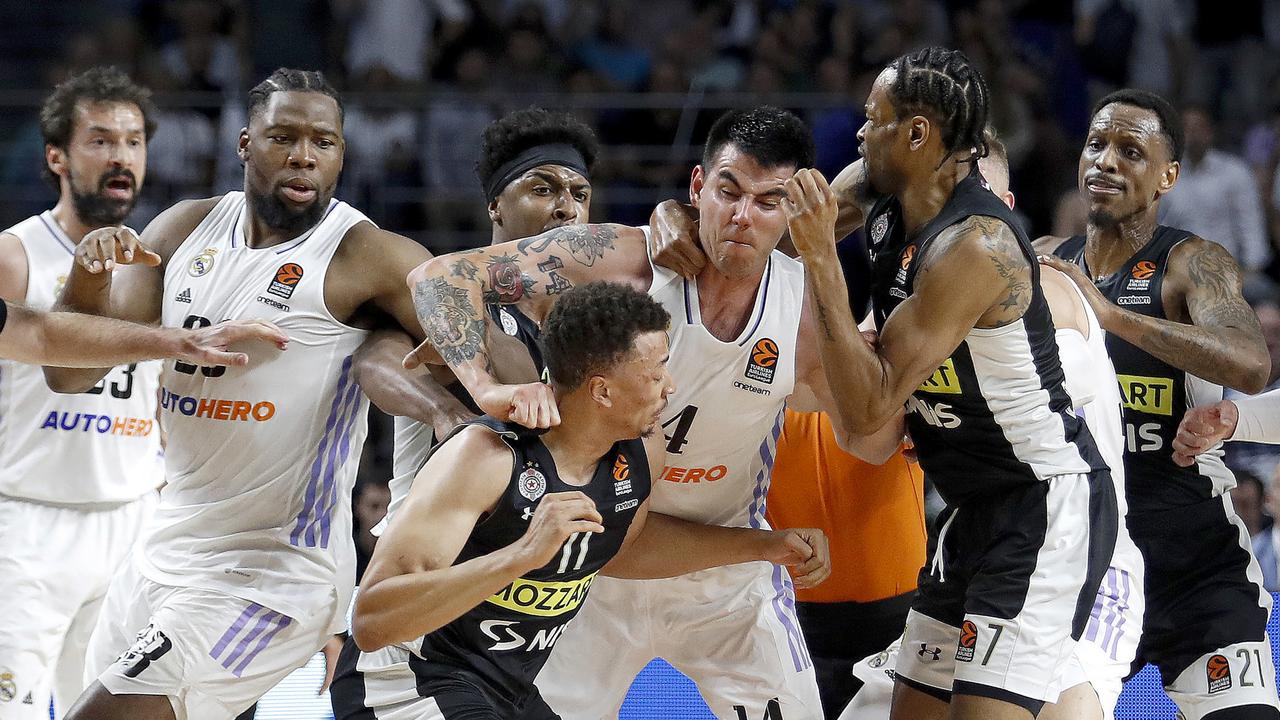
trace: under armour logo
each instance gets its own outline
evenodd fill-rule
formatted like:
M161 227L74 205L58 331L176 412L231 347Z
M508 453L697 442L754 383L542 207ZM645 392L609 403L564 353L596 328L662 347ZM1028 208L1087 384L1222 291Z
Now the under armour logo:
M534 508L531 506L525 508L522 513L521 518L522 520L529 521L532 517L534 513Z
M927 661L934 661L938 660L942 652L941 648L931 648L925 643L921 643L920 648L917 653L919 657L924 658L928 657Z

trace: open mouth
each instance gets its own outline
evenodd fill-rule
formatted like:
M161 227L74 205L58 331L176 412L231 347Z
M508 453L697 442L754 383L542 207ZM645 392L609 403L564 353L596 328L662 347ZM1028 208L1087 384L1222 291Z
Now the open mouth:
M134 187L133 181L126 177L122 176L118 176L107 180L103 188L103 195L112 199L122 201L126 201L133 197Z
M284 196L291 201L299 204L312 202L316 197L317 193L314 184L307 180L303 179L290 179L281 185L281 191Z

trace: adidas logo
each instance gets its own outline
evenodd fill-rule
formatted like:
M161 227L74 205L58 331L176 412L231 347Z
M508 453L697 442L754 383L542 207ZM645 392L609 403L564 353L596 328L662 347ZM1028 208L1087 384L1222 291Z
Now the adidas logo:
M190 287L183 290L174 298L176 302L181 302L190 304L192 300Z
M22 704L30 705L34 704L32 692L28 692L22 701Z

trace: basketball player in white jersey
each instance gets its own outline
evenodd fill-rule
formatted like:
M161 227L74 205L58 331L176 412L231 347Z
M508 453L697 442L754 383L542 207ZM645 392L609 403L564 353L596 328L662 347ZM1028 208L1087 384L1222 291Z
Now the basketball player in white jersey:
M342 627L354 576L349 497L365 432L365 402L350 377L351 354L381 317L415 329L412 305L398 279L428 255L417 243L377 228L355 209L332 198L343 161L342 108L336 93L319 73L280 69L249 93L248 126L241 132L238 153L245 166L245 191L181 203L161 214L139 239L127 230L92 232L82 241L60 302L76 310L170 326L201 327L226 318L259 318L277 323L291 338L290 352L256 359L245 368L166 363L161 376L161 419L167 433L165 486L153 519L110 589L90 646L88 674L97 678L70 713L72 718L227 718L238 714L323 646ZM49 371L60 383L90 387L102 372ZM144 268L122 256L154 247L159 265ZM129 264L118 273L102 272L111 264Z
M89 638L115 567L123 560L151 506L162 477L159 430L155 423L159 362L119 366L85 394L59 396L46 387L39 367L5 360L0 366L0 557L8 588L0 599L0 697L5 716L47 718L51 689L59 718L83 689L84 658ZM122 224L134 205L146 173L146 142L155 128L149 93L115 68L93 68L60 84L42 105L40 123L46 150L45 176L60 194L57 205L0 233L0 299L43 310L52 306L69 270L74 248L89 230Z
M491 244L495 245L532 236L558 226L588 223L592 190L589 173L600 149L593 130L569 114L536 108L514 111L488 125L483 135L476 171L492 223ZM433 381L423 370L405 371L399 362L413 347L412 339L402 331L388 329L376 331L355 355L352 373L373 404L394 417L395 433L391 507L396 507L406 498L410 484L421 468L436 438L443 438L460 418L433 403L422 391L421 384ZM490 305L486 312L500 331L490 339L502 347L502 357L495 359L495 369L508 381L536 381L543 369L537 325L512 306ZM472 402L456 381L450 386L465 403ZM442 366L430 366L433 371L448 373ZM480 413L469 410L467 420Z
M711 524L764 527L764 500L784 403L841 414L827 387L815 349L813 311L805 299L803 266L773 249L787 228L795 236L816 231L810 214L783 212L784 186L797 170L814 162L810 131L793 115L774 107L728 112L715 123L691 180L690 199L703 215L698 232L711 260L697 277L689 280L649 263L645 228L604 225L566 226L528 239L434 259L410 275L420 319L432 344L487 413L544 428L558 421L554 404L542 385L502 386L484 368L489 358L481 306L486 302L513 304L532 319L541 319L560 289L591 280L613 280L647 291L672 314L671 371L678 387L662 417L668 457L652 496L652 511ZM815 717L822 713L813 671L795 616L792 584L783 568L755 563L694 573L667 580L598 580L575 623L566 630L537 682L550 707L567 719L615 716L634 676L653 658L662 656L695 681L717 718L758 717L770 712L787 717ZM882 463L898 446L902 427L892 425L873 437L852 437L836 422L841 442L866 459Z
M1089 720L1113 717L1115 705L1135 655L1143 618L1142 558L1122 524L1107 577L1099 589L1086 631L1060 684L1063 689L1056 704L1046 705L1040 716L1044 720ZM1124 514L1123 433L1118 385L1097 318L1067 276L1051 269L1042 269L1041 282L1053 319L1066 373L1067 390L1078 413L1085 418L1102 454L1113 469L1121 518ZM854 666L853 674L863 683L840 715L840 720L889 720L896 664L902 648L901 637L882 652L863 659ZM1008 159L1003 143L988 129L989 156L979 159L979 168L993 193L1013 209L1016 200L1009 188ZM922 657L933 652L929 647L913 647L908 650Z

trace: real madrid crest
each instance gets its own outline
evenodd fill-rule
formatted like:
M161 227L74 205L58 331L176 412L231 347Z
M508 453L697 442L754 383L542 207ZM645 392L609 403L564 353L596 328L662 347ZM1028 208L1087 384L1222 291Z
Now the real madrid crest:
M887 213L882 213L873 221L871 229L871 238L873 243L878 243L882 242L887 232L889 221Z
M531 501L537 501L546 491L546 478L533 462L528 462L526 468L518 478L518 489L521 495Z
M213 269L217 249L207 248L193 259L189 266L188 270L189 276L198 277L205 275Z
M499 308L499 314L503 330L509 336L516 336L518 332L518 326L515 319L506 308Z
M12 672L7 670L0 673L0 702L8 702L14 699L17 693L17 686Z

